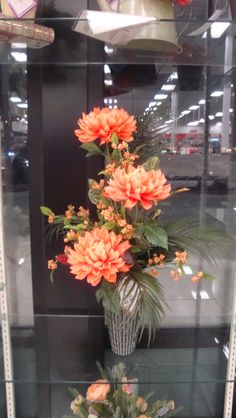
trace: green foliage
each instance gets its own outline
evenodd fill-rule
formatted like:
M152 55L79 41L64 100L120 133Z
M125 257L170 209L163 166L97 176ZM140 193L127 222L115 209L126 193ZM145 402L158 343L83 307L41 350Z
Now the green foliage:
M103 228L104 228L110 231L114 229L115 225L116 225L115 222L109 221L110 222L106 222L103 226Z
M80 148L85 149L83 150L87 151L86 157L94 156L99 155L104 155L103 153L97 145L93 142L88 142L90 143L85 143L80 146Z
M136 224L138 225L137 226L135 231L135 235L139 240L143 237L153 246L157 246L164 249L168 250L168 238L167 233L164 228L159 227L156 221L146 221L148 222Z
M105 309L114 313L117 314L120 312L120 299L116 287L103 280L103 281L99 289L97 290L96 295L98 302L101 302L104 308Z
M149 157L143 164L143 168L147 171L153 170L154 169L158 169L159 167L159 165L160 161L158 157L154 156L155 157Z
M166 231L168 235L168 241L169 249L177 248L195 252L199 254L207 261L213 263L217 262L219 257L225 256L229 256L229 252L235 248L236 241L220 228L213 226L201 226L197 219L184 218L186 219L177 220L164 224L163 227Z
M49 216L53 214L52 210L49 208L45 206L40 206L41 213L46 216Z
M98 190L94 190L90 189L88 193L88 196L92 204L96 205L100 202L101 198L101 192Z
M167 306L164 299L164 293L162 287L156 278L155 278L142 270L138 271L130 271L129 274L130 279L134 279L138 285L136 289L137 294L136 295L138 302L134 312L131 313L136 314L134 313L138 312L140 317L140 324L141 328L140 339L144 331L144 327L148 327L148 345L150 344L152 337L154 339L156 331L159 326L161 319L164 314L164 307ZM128 280L125 284L125 286L128 286Z

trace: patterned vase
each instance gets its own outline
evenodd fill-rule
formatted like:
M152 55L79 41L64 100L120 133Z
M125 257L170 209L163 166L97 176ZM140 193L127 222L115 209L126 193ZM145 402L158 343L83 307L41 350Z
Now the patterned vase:
M134 352L137 344L139 333L140 325L139 318L139 314L133 315L128 315L123 311L118 315L106 310L105 311L105 324L108 328L112 351L116 354L120 356L128 356Z

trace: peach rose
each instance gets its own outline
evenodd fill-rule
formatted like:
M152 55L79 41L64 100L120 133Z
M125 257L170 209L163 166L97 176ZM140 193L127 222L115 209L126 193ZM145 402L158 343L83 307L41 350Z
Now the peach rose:
M146 411L148 407L148 405L146 401L146 400L141 397L138 397L137 402L136 400L136 405L137 407L142 413Z
M108 382L106 380L98 379L94 384L90 385L87 391L86 397L88 401L94 402L97 401L101 401L105 400L106 396L110 390L110 386Z

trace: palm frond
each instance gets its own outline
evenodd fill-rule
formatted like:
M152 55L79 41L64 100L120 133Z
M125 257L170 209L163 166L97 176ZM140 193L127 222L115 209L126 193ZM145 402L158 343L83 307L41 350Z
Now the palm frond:
M141 161L145 161L149 157L158 155L162 149L164 145L162 135L170 131L171 127L167 125L163 122L169 118L168 108L164 108L160 113L160 109L159 109L151 114L151 112L137 119L138 130L134 140L130 145L132 151L140 147L139 153Z
M163 289L157 279L147 273L140 271L131 271L130 274L133 279L138 283L140 294L136 307L136 310L138 310L140 317L140 328L141 326L140 339L142 336L146 326L148 330L148 345L150 345L151 340L155 338L156 331L159 327L160 322L164 313L164 307L167 307L164 297Z
M222 229L216 226L201 226L198 219L187 218L187 219L176 220L169 223L164 224L163 227L166 231L168 235L168 242L169 250L176 247L194 252L199 254L207 261L211 263L217 262L219 257L226 256L236 246L236 240L230 236Z

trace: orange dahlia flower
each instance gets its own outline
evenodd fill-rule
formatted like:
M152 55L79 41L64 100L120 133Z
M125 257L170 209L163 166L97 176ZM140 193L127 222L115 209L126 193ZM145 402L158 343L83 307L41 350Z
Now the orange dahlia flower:
M98 379L94 384L93 384L88 387L86 396L87 400L92 401L90 402L104 401L106 397L110 390L110 385L107 380Z
M112 134L116 134L119 139L126 142L129 142L133 140L132 134L137 130L136 126L136 122L133 116L130 116L123 108L119 109L96 108L88 114L83 113L82 119L78 120L79 129L75 130L75 134L81 142L85 143L94 141L100 137L101 145L107 143L111 141Z
M123 168L117 168L112 175L112 178L109 180L108 185L104 190L104 196L111 199L116 202L120 201L124 201L125 207L131 209L139 202L140 202L143 208L147 210L159 201L170 197L171 185L166 183L166 179L163 173L159 170L151 170L147 172L142 166L134 167L130 165L127 169Z
M130 267L125 262L123 258L122 258L126 250L128 250L131 246L128 241L122 241L122 235L117 235L113 232L108 232L106 229L97 227L90 232L86 232L84 236L80 236L77 243L74 245L74 249L66 247L66 254L68 258L68 262L71 266L70 268L76 279L81 280L87 278L87 282L93 286L97 286L103 278L111 283L116 283L117 279L117 273L129 271Z

